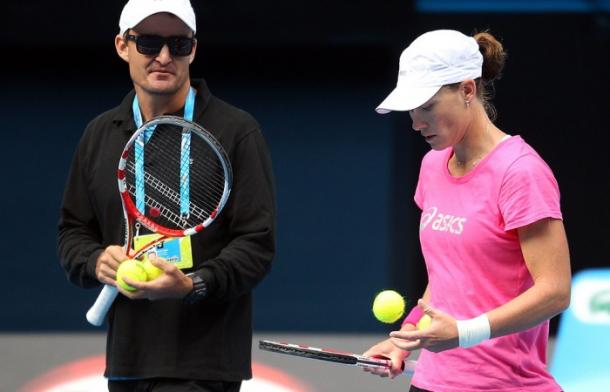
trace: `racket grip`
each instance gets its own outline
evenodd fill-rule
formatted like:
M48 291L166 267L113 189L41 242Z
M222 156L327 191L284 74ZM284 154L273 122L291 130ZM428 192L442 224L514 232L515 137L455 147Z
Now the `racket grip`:
M406 374L411 375L414 373L417 363L417 361L413 360L405 360L403 364L403 372Z
M118 294L117 288L111 285L105 285L93 305L89 310L86 315L86 317L89 323L95 326L101 326L105 318L107 313Z

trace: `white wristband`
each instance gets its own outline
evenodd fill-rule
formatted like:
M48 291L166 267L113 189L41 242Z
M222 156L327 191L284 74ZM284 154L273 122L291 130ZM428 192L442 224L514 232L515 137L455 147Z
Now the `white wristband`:
M485 313L477 317L466 320L457 320L457 326L459 337L459 346L463 348L471 347L480 343L490 338L490 333L491 333L489 320Z

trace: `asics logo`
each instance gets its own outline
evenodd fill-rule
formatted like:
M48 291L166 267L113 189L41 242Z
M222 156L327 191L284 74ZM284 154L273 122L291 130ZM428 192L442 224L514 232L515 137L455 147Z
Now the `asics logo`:
M422 231L432 220L435 216L437 212L438 209L435 207L431 207L422 212L420 223L420 231Z
M452 234L459 235L463 232L465 223L467 219L463 217L460 217L449 214L438 213L438 207L431 207L422 212L420 223L420 232L430 225L430 228L435 231L443 232L447 232Z

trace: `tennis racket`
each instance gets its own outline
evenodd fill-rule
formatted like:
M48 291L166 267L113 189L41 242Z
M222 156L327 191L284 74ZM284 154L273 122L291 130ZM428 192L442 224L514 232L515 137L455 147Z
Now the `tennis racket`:
M228 199L231 190L232 172L229 159L218 141L206 130L197 124L174 116L160 116L144 124L136 130L125 146L118 165L118 184L125 220L125 252L130 259L138 258L153 247L167 239L192 235L209 226L218 216ZM92 325L100 326L118 293L116 286L105 285L94 304L87 313L86 318ZM137 249L132 249L132 236L137 235L141 225L161 236Z
M290 355L300 357L337 363L341 364L366 368L387 369L391 368L391 361L387 359L368 357L356 354L336 351L331 349L325 349L296 344L278 342L267 340L261 340L259 343L259 349L272 352ZM413 373L417 362L412 360L406 360L403 366L403 372L409 374Z

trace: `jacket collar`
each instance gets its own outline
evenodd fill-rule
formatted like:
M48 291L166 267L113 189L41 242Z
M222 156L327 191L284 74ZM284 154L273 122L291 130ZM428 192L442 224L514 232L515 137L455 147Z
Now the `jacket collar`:
M114 124L118 129L131 133L133 133L136 129L132 111L132 103L135 95L135 91L133 88L124 98L118 108L112 120ZM194 121L198 120L206 109L212 96L204 79L193 79L191 82L191 86L195 88L197 92L196 96L195 105Z

